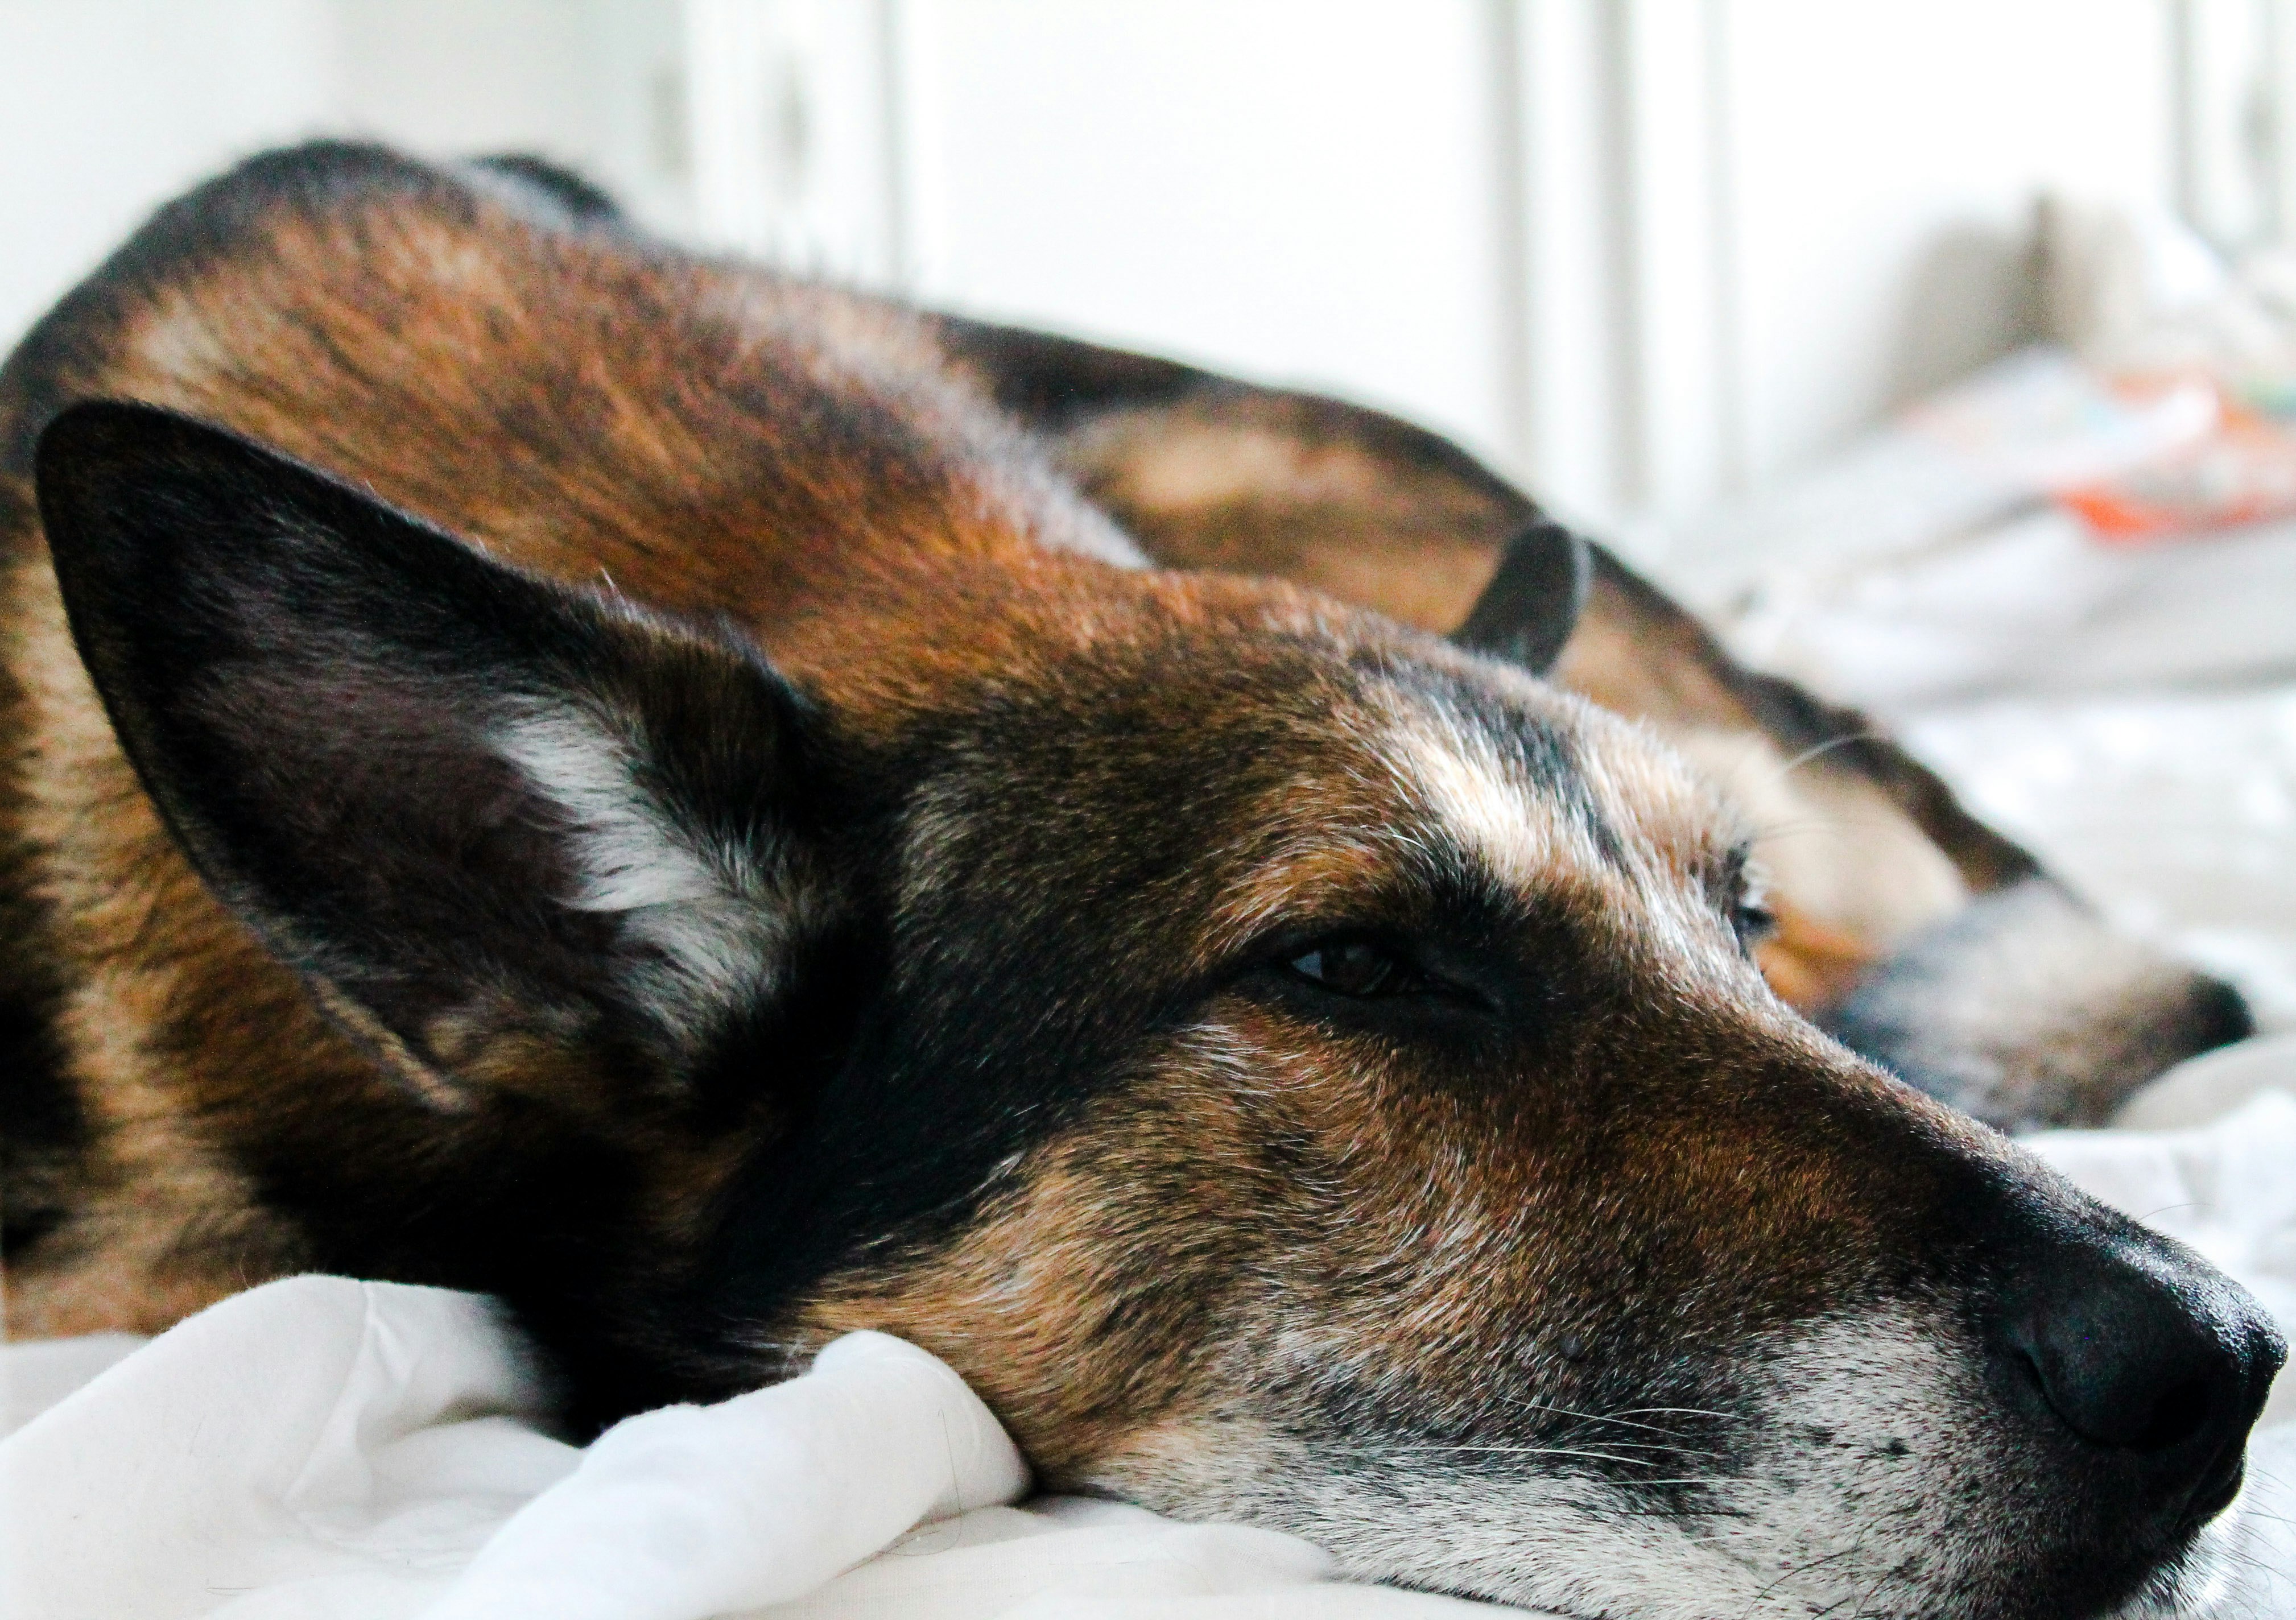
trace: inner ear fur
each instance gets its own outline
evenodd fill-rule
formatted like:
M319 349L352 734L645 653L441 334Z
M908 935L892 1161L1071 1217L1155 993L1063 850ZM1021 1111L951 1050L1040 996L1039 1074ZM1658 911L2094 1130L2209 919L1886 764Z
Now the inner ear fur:
M152 407L98 401L67 410L43 434L36 464L39 508L73 634L124 749L182 848L213 892L308 982L334 1019L430 1101L452 1107L498 1076L507 1053L577 1053L624 1076L673 1091L791 984L803 935L825 909L824 871L806 838L805 702L750 649L521 572L313 469L211 426Z

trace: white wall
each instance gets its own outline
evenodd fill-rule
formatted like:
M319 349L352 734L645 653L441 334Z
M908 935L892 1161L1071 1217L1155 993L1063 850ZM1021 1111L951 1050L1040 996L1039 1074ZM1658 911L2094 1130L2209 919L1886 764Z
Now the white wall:
M152 205L239 153L317 126L333 101L334 43L322 7L311 0L0 0L0 344L4 344L119 241Z
M608 184L627 207L659 223L683 230L692 225L683 85L685 42L676 0L317 0L331 15L339 78L327 123L333 128L385 138L436 157L529 151L572 166Z
M683 64L676 0L0 0L0 346L7 343L162 200L230 162L269 144L322 133L374 135L439 154L512 149L537 150L591 168L652 217L682 225L690 210L677 169L680 109L661 103L665 79Z
M903 121L911 166L910 276L923 297L1018 319L1033 319L1282 380L1342 389L1438 425L1498 454L1513 451L1505 324L1492 7L1477 0L914 0L902 7Z
M1721 106L1734 289L1744 475L1759 482L1841 438L1880 409L1931 389L2026 334L2023 274L2032 197L2049 185L2088 197L2166 205L2174 183L2168 9L2152 0L1929 0L1918 6L1842 5L1838 0L1734 0L1727 8Z
M0 0L0 340L13 333L166 193L258 143L324 128L380 134L432 152L530 146L591 168L665 226L939 300L1357 395L1451 431L1587 516L1687 511L1808 462L1907 395L2002 348L2024 331L2021 233L2037 189L2166 201L2181 175L2174 21L2236 0Z
M1526 114L1529 465L1540 487L1593 513L1686 512L1806 464L1895 405L2024 340L2032 327L2026 250L2032 201L2044 188L2165 206L2176 144L2169 8L2159 0L1931 0L1920 4L1805 0L1519 0Z

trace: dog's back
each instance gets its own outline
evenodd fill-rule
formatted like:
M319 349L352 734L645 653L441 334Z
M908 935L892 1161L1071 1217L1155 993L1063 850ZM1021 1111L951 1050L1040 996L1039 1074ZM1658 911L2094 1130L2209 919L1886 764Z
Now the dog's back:
M1030 541L1137 560L1128 542L1042 467L1029 446L953 376L926 323L899 308L757 272L663 252L569 212L524 178L483 168L455 176L358 148L315 147L261 160L172 205L32 335L12 364L4 399L5 467L23 500L36 433L69 398L137 398L203 416L366 485L391 502L472 534L507 561L588 585L601 581L671 611L735 614L761 631L846 594L914 552L939 559Z

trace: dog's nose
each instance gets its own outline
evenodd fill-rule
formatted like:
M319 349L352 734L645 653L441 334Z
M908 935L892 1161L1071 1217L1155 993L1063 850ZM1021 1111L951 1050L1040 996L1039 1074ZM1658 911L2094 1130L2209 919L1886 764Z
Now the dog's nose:
M2150 1236L2119 1236L2103 1241L2056 1241L2024 1257L2004 1292L1995 1355L2030 1416L2131 1462L2146 1511L2187 1522L2208 1518L2226 1505L2239 1488L2246 1440L2286 1354L2282 1338L2251 1297L2197 1258Z

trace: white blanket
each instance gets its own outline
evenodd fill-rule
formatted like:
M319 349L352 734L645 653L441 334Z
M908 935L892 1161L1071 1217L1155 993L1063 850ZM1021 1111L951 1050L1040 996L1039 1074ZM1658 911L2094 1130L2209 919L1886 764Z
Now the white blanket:
M1322 1553L1283 1534L1179 1524L1116 1504L1022 1497L1026 1471L993 1420L949 1370L922 1352L875 1334L841 1339L805 1379L717 1406L643 1415L578 1453L534 1428L535 1395L512 1341L483 1300L438 1290L316 1277L278 1282L233 1298L147 1344L119 1337L0 1350L13 1434L0 1443L0 1612L13 1620L286 1620L316 1616L350 1620L694 1620L778 1602L775 1615L842 1620L1279 1620L1312 1616L1397 1620L1499 1611L1442 1598L1331 1583ZM2288 1327L2296 1330L2296 1038L2280 1037L2187 1066L2136 1105L2154 1128L2038 1138L2039 1150L2095 1193L2193 1243L2248 1284ZM2239 1608L2243 1620L2296 1613L2296 1387L2277 1390L2252 1464ZM2185 1130L2156 1127L2228 1106L2233 1111Z
M132 1339L9 1347L0 1365L26 1375L10 1393L26 1403L62 1396L0 1444L0 1612L13 1620L145 1620L209 1615L234 1619L691 1620L795 1599L775 1614L845 1620L1007 1616L1439 1616L1478 1608L1423 1596L1325 1586L1324 1555L1295 1539L1242 1528L1182 1526L1117 1504L1040 1499L1014 1509L1027 1475L1005 1436L954 1374L925 1353L874 1333L838 1340L808 1377L711 1408L674 1408L629 1420L580 1453L533 1428L536 1398L513 1344L482 1299L439 1290L309 1276L271 1284L230 1299L139 1348ZM75 1370L93 1379L64 1395Z

